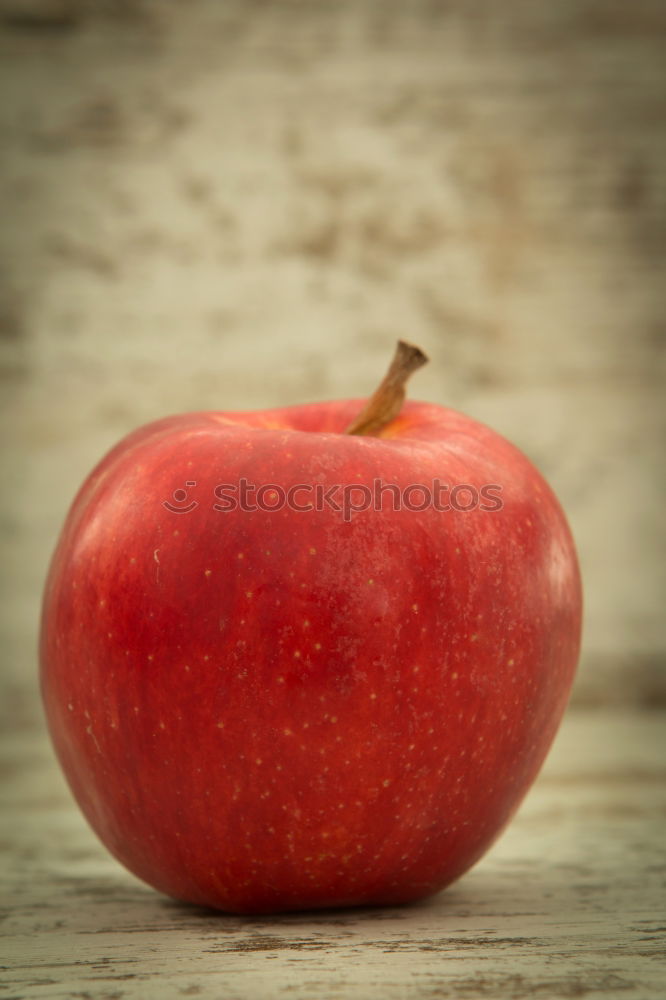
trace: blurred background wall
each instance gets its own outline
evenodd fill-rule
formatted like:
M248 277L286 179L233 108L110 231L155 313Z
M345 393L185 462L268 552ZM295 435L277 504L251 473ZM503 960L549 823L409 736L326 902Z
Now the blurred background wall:
M586 588L585 651L575 698L654 701L664 694L664 602L663 435L666 95L664 6L658 1L335 0L88 0L0 0L0 144L2 192L0 326L2 406L2 626L4 706L37 718L35 644L41 585L66 508L86 472L121 435L150 419L181 410L260 407L370 393L401 335L428 351L432 363L414 378L412 396L454 406L493 426L518 444L540 467L560 495L578 541Z

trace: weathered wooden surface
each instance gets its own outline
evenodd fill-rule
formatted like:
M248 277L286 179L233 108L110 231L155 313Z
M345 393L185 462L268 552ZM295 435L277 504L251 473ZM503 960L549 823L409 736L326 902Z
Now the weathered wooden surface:
M2 748L4 931L0 998L79 997L347 998L624 997L642 1000L663 994L663 758L663 715L580 710L570 715L547 769L510 830L478 868L440 897L413 909L245 920L207 914L163 900L119 869L94 840L71 803L39 728L33 659L40 590L55 537L74 491L101 453L137 423L182 409L258 407L368 393L399 335L418 341L433 356L413 395L458 407L498 428L540 464L564 503L579 543L586 586L586 652L577 701L663 705L663 352L666 64L663 57L664 5L658 0L557 1L339 0L332 2L240 0L98 0L0 0L0 273L0 443L6 455L0 516L2 711L12 722Z
M407 1000L413 998L527 998L618 997L639 1000L663 996L666 983L664 889L666 866L663 845L665 807L664 738L666 721L662 713L570 711L549 761L510 829L475 869L447 891L420 905L404 909L345 911L253 918L221 915L178 904L151 891L122 870L102 849L79 815L57 771L44 732L32 729L8 734L2 744L2 768L6 779L2 807L3 843L7 850L3 876L2 1000L75 997L96 1000L193 996L231 1000L375 1000Z

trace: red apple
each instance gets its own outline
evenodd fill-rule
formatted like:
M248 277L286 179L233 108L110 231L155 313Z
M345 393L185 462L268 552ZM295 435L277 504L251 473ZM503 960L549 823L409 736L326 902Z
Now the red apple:
M511 817L541 766L564 710L578 657L581 617L580 579L570 531L554 494L525 456L495 432L447 407L409 401L396 417L402 390L387 380L379 419L348 429L362 402L351 399L256 412L199 412L158 420L125 437L95 468L73 502L54 555L44 595L41 642L42 689L51 735L66 777L89 823L116 858L153 887L180 899L236 912L260 912L357 904L393 904L433 894L464 872L483 854Z

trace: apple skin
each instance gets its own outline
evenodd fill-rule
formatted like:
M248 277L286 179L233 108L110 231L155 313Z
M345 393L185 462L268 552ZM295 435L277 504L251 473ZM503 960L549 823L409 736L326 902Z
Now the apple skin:
M525 456L492 430L448 408L411 401L377 437L349 436L342 433L364 402L347 400L256 412L192 413L159 420L128 435L95 468L76 496L55 551L44 594L40 650L42 693L52 739L71 789L93 829L116 858L152 887L181 900L239 913L409 902L439 891L478 860L510 819L541 766L564 711L577 662L581 627L581 584L573 541L555 495ZM389 483L501 484L501 511L364 509L347 522L335 510L215 511L214 488L244 478L253 483ZM189 480L198 508L176 514L162 504Z

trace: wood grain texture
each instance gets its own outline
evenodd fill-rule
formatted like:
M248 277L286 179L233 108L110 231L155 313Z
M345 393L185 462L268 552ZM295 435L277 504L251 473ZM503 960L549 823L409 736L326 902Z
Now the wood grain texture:
M223 1000L367 1000L613 997L646 1000L664 996L664 716L644 709L664 701L663 410L666 183L666 18L661 0L559 0L555 3L448 0L284 0L199 0L184 5L165 0L0 0L0 418L4 487L0 510L0 642L2 649L0 713L8 719L0 750L2 889L0 1000L202 997ZM577 691L587 707L569 714L553 755L512 826L483 863L447 892L411 909L316 914L252 920L207 913L163 899L124 873L94 840L69 797L42 730L35 682L34 639L45 569L68 503L86 473L119 437L148 419L187 409L259 407L369 393L399 336L418 342L432 358L413 395L459 408L503 432L536 461L563 500L580 547L586 591L586 656Z
M4 736L0 761L5 779L2 806L2 1000L85 998L91 1000L192 996L230 1000L415 1000L430 998L532 998L617 997L640 1000L664 996L666 927L664 908L666 865L663 839L666 811L664 759L665 718L661 713L570 711L543 773L508 830L485 859L453 887L421 904L406 908L348 910L254 918L223 915L174 902L143 886L109 857L82 820L56 768L43 730L14 731Z

